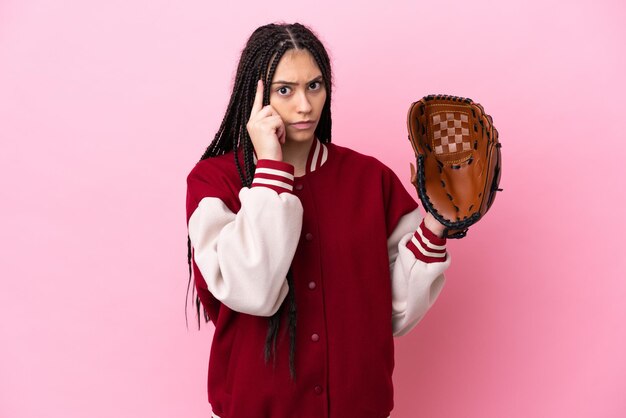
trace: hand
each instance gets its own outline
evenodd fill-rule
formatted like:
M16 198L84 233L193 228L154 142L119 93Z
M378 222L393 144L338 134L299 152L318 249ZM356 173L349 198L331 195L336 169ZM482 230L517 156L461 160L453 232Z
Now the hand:
M263 92L263 83L258 79L256 92L254 101L246 128L250 136L258 159L270 159L282 161L282 151L281 144L285 144L285 127L281 117L271 105L262 106Z
M429 211L424 218L424 223L427 229L434 233L434 234L440 238L442 237L445 226L435 219L433 215ZM417 182L417 173L415 167L411 162L410 166L411 176L410 180L417 190L418 187Z
M431 213L427 212L425 217L424 218L424 223L427 229L428 229L440 238L442 237L445 226L443 225L438 221L437 221Z

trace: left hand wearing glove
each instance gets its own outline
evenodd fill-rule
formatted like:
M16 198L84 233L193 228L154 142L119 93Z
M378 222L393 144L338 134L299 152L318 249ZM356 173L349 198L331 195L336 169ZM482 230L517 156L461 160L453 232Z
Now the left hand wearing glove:
M499 185L501 173L501 154L497 131L490 116L486 114L482 106L468 98L446 95L428 95L410 106L407 117L408 138L414 149L417 166L417 172L411 163L411 180L427 212L445 227L443 231L443 238L461 238L465 236L469 227L482 218L492 205Z

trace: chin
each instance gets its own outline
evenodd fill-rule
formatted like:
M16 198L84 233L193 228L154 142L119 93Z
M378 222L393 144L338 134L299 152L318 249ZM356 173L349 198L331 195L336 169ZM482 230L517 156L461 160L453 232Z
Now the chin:
M315 137L314 130L303 132L299 132L292 135L288 135L286 138L286 141L299 142L306 142L311 140Z

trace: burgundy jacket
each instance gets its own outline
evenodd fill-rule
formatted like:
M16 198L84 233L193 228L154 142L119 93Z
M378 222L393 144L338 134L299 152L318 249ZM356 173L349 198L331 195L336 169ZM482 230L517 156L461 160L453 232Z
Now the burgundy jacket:
M409 194L393 171L375 158L332 143L324 144L315 138L310 149L305 175L294 177L294 167L286 162L255 158L256 168L252 187L242 187L232 152L198 162L187 177L187 223L192 246L194 281L203 306L209 314L215 327L209 360L208 397L214 416L225 418L387 418L393 408L394 337L404 335L418 323L436 300L445 282L444 272L451 262L445 243L425 227L416 202ZM292 266L297 307L297 327L295 360L296 382L291 381L288 367L289 339L285 308L277 341L276 367L265 363L263 353L268 324L267 317L277 312L289 289L285 275Z

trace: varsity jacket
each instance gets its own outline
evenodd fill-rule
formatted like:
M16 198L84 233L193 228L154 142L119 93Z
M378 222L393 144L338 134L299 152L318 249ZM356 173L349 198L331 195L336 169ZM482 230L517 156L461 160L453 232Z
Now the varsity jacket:
M375 158L332 143L324 144L316 138L310 147L305 175L294 177L294 165L281 161L254 158L256 168L251 187L242 187L232 152L198 162L187 177L187 224L192 247L194 281L200 300L215 326L208 368L208 398L214 418L388 418L393 407L394 337L405 335L421 320L440 294L451 259L446 249L446 240L438 237L426 228L416 202L409 194L393 171ZM269 317L278 311L289 290L286 275L291 265L297 310L295 356L296 381L291 380L288 367L289 345L287 309L283 309L276 347L276 364L264 362L264 349ZM243 163L243 152L239 149L239 160Z

